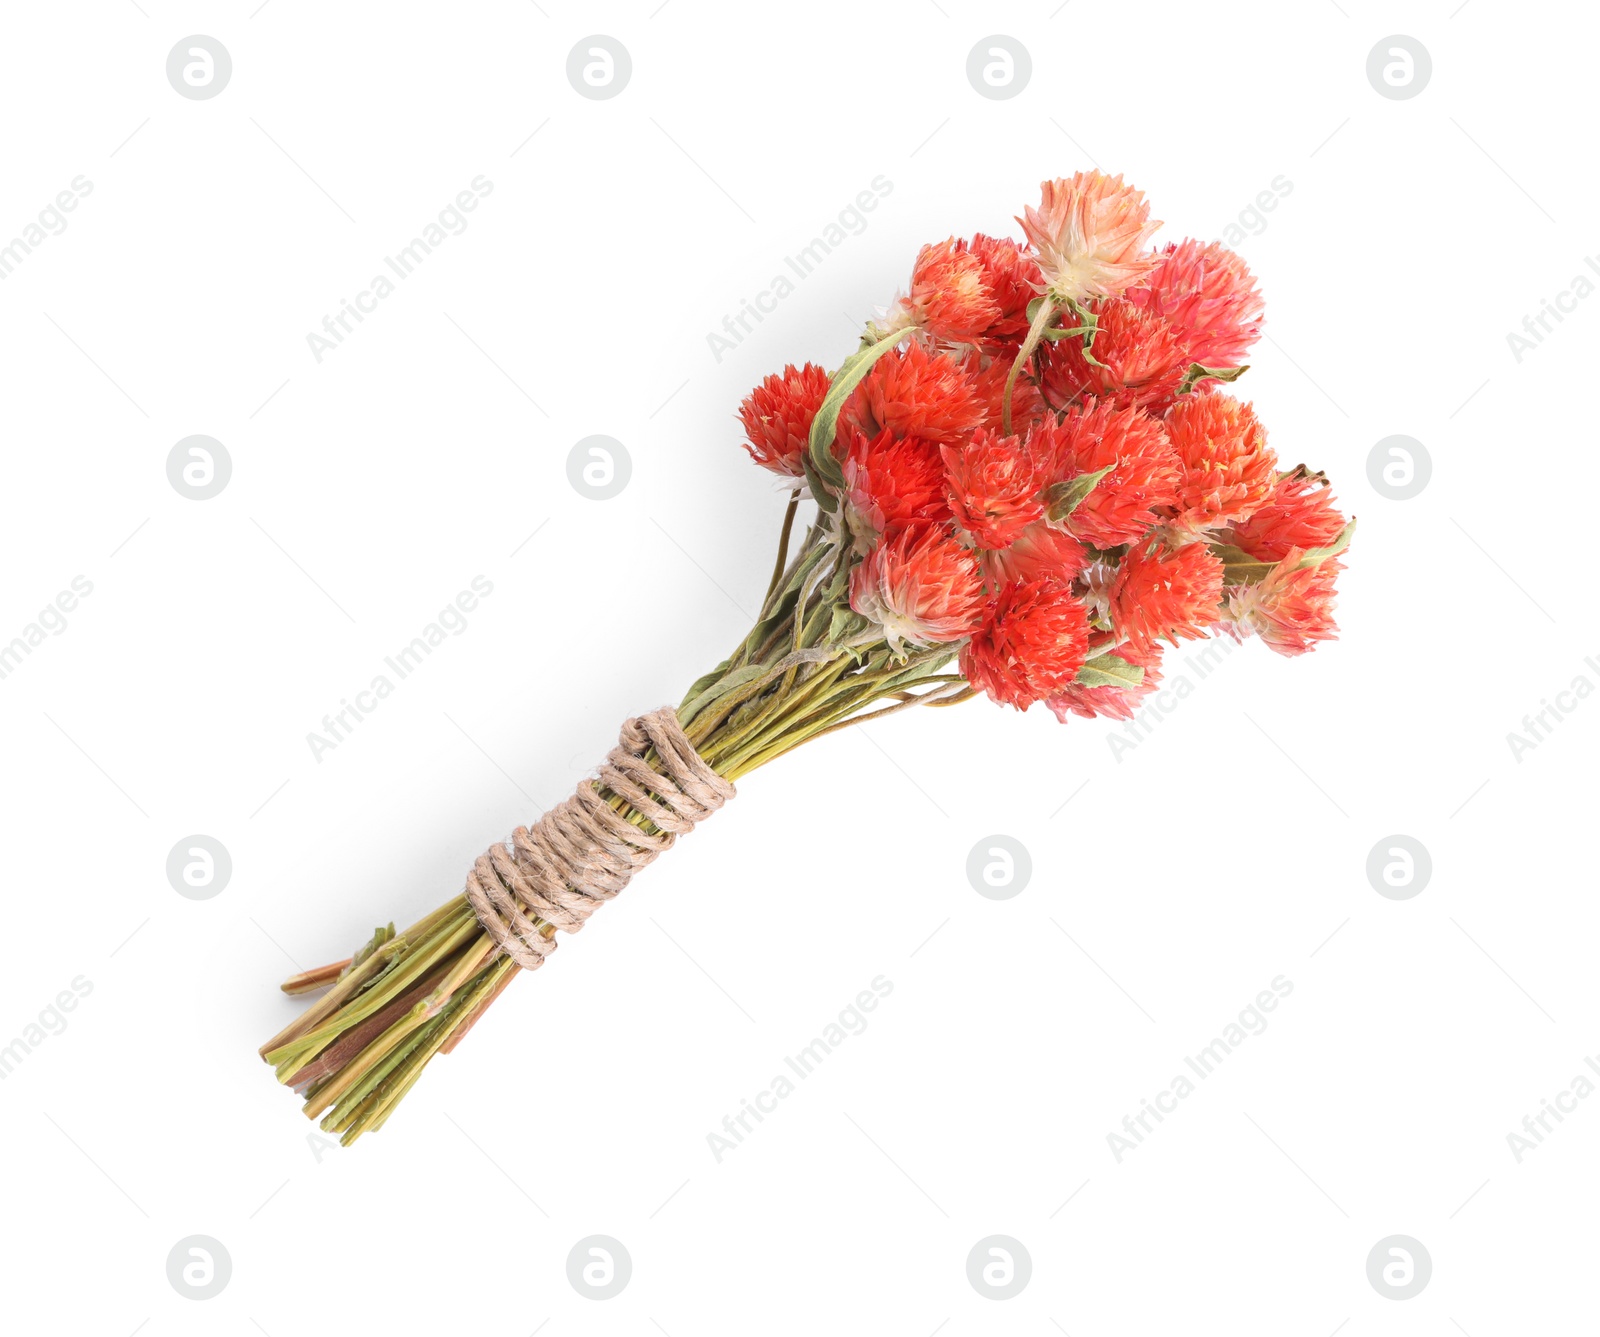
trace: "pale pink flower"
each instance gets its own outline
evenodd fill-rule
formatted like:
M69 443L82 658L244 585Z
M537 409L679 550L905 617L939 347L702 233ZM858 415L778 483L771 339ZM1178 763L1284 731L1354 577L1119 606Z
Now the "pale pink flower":
M1161 223L1149 220L1149 206L1142 193L1117 178L1094 171L1043 183L1040 208L1026 208L1019 222L1034 250L1047 292L1060 303L1081 303L1097 297L1117 296L1153 269L1158 257L1145 254L1145 244Z
M1311 651L1318 642L1338 638L1333 615L1337 577L1344 565L1336 556L1314 565L1303 566L1304 552L1294 547L1261 581L1229 589L1221 628L1241 642L1253 632L1271 649L1287 657Z

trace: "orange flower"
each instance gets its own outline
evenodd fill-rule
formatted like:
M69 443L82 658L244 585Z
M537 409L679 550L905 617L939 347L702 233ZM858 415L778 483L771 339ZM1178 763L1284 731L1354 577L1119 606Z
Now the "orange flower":
M1248 519L1271 495L1276 483L1276 458L1266 443L1266 433L1249 406L1221 393L1195 393L1181 399L1166 416L1166 429L1182 468L1173 523L1176 532L1191 534Z
M1222 562L1202 543L1193 543L1174 550L1164 550L1159 544L1138 544L1121 560L1109 591L1112 622L1136 654L1148 654L1159 639L1199 639L1219 619L1223 574Z
M1081 543L1070 535L1042 521L1037 521L1022 530L1009 547L994 551L985 550L979 554L980 564L987 578L996 585L1006 581L1022 581L1046 577L1069 582L1083 570L1087 562L1087 554Z
M1088 408L1075 410L1060 421L1035 429L1041 438L1037 448L1042 453L1049 438L1049 482L1062 483L1110 469L1061 523L1069 532L1099 548L1111 548L1140 537L1156 523L1155 509L1174 505L1181 470L1162 423L1137 409L1118 409L1106 401L1092 401Z
M952 342L972 342L1003 314L1000 303L988 285L986 268L982 260L967 249L966 243L952 238L940 243L924 245L916 258L906 307L913 321L933 337Z
M885 355L873 367L846 406L841 417L849 430L873 437L886 428L898 437L914 436L935 443L960 441L983 422L985 411L970 370L958 360L929 352L920 342L913 340L906 349Z
M1033 703L1068 688L1086 659L1088 637L1087 613L1066 583L1047 578L1003 583L990 606L985 622L961 653L960 666L968 680L995 700L1025 710Z
M1029 326L1026 308L1043 286L1043 279L1036 261L1013 240L976 234L971 241L968 248L984 267L986 285L997 301L1001 312L983 336L993 352L1005 344L1019 345Z
M1162 319L1139 308L1130 299L1116 298L1093 304L1098 323L1090 350L1095 362L1087 360L1080 338L1069 338L1053 342L1043 353L1042 383L1046 398L1056 409L1064 409L1084 395L1108 398L1119 407L1142 407L1161 413L1173 402L1191 360L1175 329Z
M1144 276L1154 266L1155 259L1142 253L1146 241L1161 224L1149 220L1149 207L1142 193L1117 178L1094 171L1042 183L1039 209L1027 208L1019 221L1035 252L1046 291L1059 303L1083 302L1091 298L1117 295Z
M912 437L897 440L887 429L871 440L858 434L842 466L845 479L845 497L850 528L862 551L880 534L918 520L947 521L951 513L946 496L944 466L937 445Z
M1134 305L1169 322L1175 328L1188 359L1210 367L1238 367L1260 334L1265 303L1246 264L1237 254L1218 243L1203 244L1191 239L1167 247L1143 283L1125 294Z
M1307 549L1323 547L1333 543L1345 526L1345 518L1333 505L1333 496L1322 476L1311 474L1301 468L1282 475L1266 502L1232 532L1231 542L1259 561L1281 561L1292 548Z
M898 654L906 643L919 646L958 640L974 632L983 622L985 600L978 564L972 552L955 541L944 526L918 521L882 538L851 575L850 606L857 614L882 627L888 645Z
M1262 581L1229 589L1222 628L1241 641L1254 632L1272 650L1290 657L1313 649L1318 642L1338 637L1334 617L1336 576L1344 567L1337 557L1329 558L1314 567L1298 567L1303 551L1293 547Z
M806 450L812 422L827 392L829 376L824 368L808 363L801 369L787 365L782 373L767 376L741 403L740 414L747 437L747 449L755 461L763 467L785 476L803 477L803 455Z
M989 428L979 428L965 446L946 445L941 448L947 476L949 502L954 519L984 549L1003 549L1045 513L1040 496L1042 477L1039 459L1020 436L1002 436Z

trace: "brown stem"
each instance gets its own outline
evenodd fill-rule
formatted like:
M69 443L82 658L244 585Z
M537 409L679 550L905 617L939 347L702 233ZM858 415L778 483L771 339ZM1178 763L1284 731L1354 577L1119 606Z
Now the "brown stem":
M321 1054L294 1074L295 1086L302 1088L337 1072L371 1041L412 1008L446 973L442 967L380 1011L345 1034Z

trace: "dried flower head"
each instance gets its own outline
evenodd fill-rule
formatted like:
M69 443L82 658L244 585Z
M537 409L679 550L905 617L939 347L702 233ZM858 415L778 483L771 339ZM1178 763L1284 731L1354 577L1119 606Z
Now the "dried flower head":
M1006 345L1019 346L1028 328L1027 307L1043 286L1043 279L1036 260L1013 240L976 234L969 244L969 250L983 266L986 286L997 302L999 314L984 334L984 340L993 352Z
M1045 395L1052 407L1063 409L1087 396L1107 398L1119 407L1143 407L1159 413L1173 403L1191 360L1173 326L1122 297L1094 303L1097 326L1088 357L1079 338L1067 338L1052 343L1043 354L1042 382Z
M1159 639L1201 639L1221 615L1223 564L1204 544L1192 543L1171 551L1156 543L1136 544L1121 561L1109 591L1112 621L1117 631L1138 654L1149 654Z
M1047 578L1001 584L983 624L961 652L961 670L968 680L996 701L1023 709L1067 688L1087 658L1088 624L1085 608L1066 583Z
M1333 616L1336 578L1344 565L1334 556L1316 565L1301 566L1304 555L1298 548L1290 550L1265 578L1256 583L1229 589L1221 626L1239 641L1254 633L1271 649L1288 657L1307 652L1322 640L1336 639L1337 628Z
M914 436L937 444L962 440L984 421L985 409L977 391L972 371L962 361L934 353L915 339L907 347L884 356L873 367L846 406L842 419L849 430L872 436L887 428L897 437Z
M1247 520L1270 496L1276 483L1276 458L1266 443L1266 433L1249 406L1222 393L1197 393L1182 398L1168 413L1164 424L1182 469L1172 524L1176 531L1190 534Z
M1043 479L1039 460L1021 436L1002 436L989 428L979 428L966 445L947 445L941 448L947 475L947 494L954 519L982 549L1000 549L1008 546L1030 525L1043 517L1044 509L1040 494Z
M1089 559L1083 545L1069 534L1043 521L1037 521L1024 528L1008 547L997 550L985 550L980 553L980 563L987 578L995 585L1008 581L1023 581L1043 578L1070 581L1081 573Z
M944 465L937 446L914 437L896 438L886 429L873 439L858 434L843 463L847 522L860 552L865 550L879 534L921 520L945 522L951 515L946 493Z
M746 433L748 451L758 464L776 473L796 477L803 476L803 456L806 449L812 422L827 392L830 377L825 369L808 363L801 368L786 366L781 374L768 375L742 402L739 414Z
M965 242L952 239L923 246L916 257L906 309L912 320L934 338L954 342L972 342L1002 316L1001 304L989 286L987 270L981 258L970 252Z
M1331 545L1345 527L1345 518L1333 505L1334 498L1323 477L1300 468L1281 475L1267 500L1244 522L1234 527L1230 541L1258 560L1275 562L1284 558L1292 548L1311 549Z
M1074 480L1109 470L1060 522L1069 532L1099 548L1113 547L1139 538L1156 523L1155 509L1175 505L1180 469L1162 422L1136 409L1121 409L1106 401L1097 401L1035 431L1049 440L1049 482L1068 488Z
M1142 284L1127 291L1128 301L1172 324L1188 359L1214 368L1239 366L1259 336L1265 305L1247 265L1237 254L1218 243L1204 244L1191 239L1167 246Z
M1146 241L1161 224L1149 219L1149 207L1142 193L1121 180L1093 171L1042 183L1040 207L1026 209L1019 221L1033 248L1047 292L1060 303L1084 302L1092 298L1118 295L1153 268L1154 258L1143 254Z
M852 572L850 588L850 608L883 629L885 641L899 654L907 643L918 646L955 641L967 636L982 624L986 602L975 554L954 540L945 527L919 521L884 536Z

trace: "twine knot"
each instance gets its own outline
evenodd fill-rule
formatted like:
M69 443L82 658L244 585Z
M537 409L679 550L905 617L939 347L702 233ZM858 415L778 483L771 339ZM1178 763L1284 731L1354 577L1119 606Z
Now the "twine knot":
M465 894L481 926L522 969L536 969L555 948L554 931L577 932L598 905L618 895L636 873L736 794L734 786L711 769L697 753L670 706L624 722L618 741L593 779L582 782L573 795L478 858L466 881ZM653 833L627 819L628 811L647 820ZM619 813L610 797L620 798L626 806ZM655 765L644 760L653 749Z

